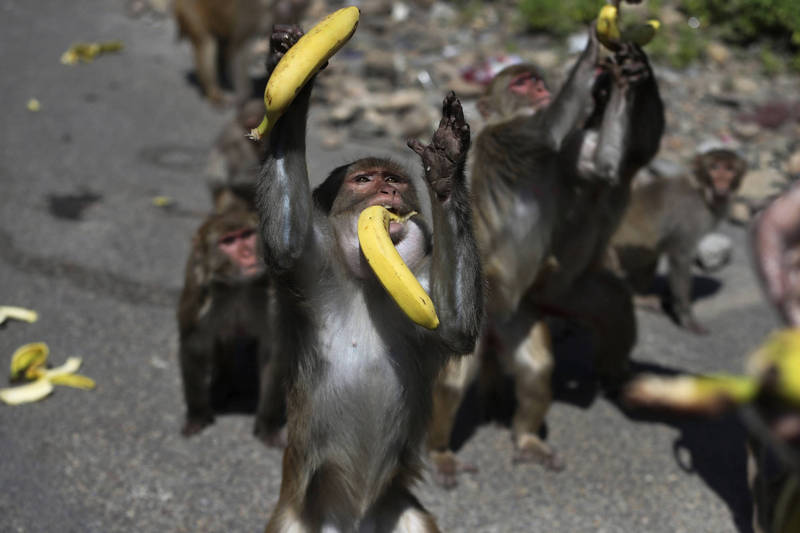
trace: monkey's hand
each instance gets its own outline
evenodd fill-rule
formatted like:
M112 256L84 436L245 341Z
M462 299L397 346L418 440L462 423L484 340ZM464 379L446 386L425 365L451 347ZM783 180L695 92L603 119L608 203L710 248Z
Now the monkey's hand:
M437 129L432 138L431 144L426 146L415 139L407 141L408 146L421 157L427 182L440 201L446 201L452 193L454 182L463 183L466 158L470 144L470 128L465 120L460 102L453 91L449 91L443 102L442 118Z
M284 55L304 34L301 28L296 25L274 25L270 40L270 50L267 57L267 68L268 78L280 60Z
M623 88L634 86L644 81L650 77L650 70L644 53L638 45L628 42L622 42L618 50L611 56L605 59L603 63L604 69L611 73L615 83L618 87Z

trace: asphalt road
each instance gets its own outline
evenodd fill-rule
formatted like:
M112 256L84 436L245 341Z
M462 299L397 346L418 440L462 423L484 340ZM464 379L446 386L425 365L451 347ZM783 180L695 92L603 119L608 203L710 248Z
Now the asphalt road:
M0 185L0 304L27 306L41 313L37 323L9 322L0 329L0 369L7 368L13 350L26 342L47 341L54 365L73 355L84 357L82 372L99 382L92 393L60 387L45 401L18 407L0 406L0 532L209 532L260 531L278 495L281 453L258 444L251 434L251 415L224 415L210 428L188 441L179 435L183 409L176 356L177 336L174 313L190 236L210 204L203 174L207 150L228 114L208 107L185 79L192 63L187 43L177 44L172 21L150 22L126 17L122 1L78 0L0 1ZM424 480L417 492L447 532L749 532L749 508L741 427L735 417L711 422L626 412L597 393L579 337L565 330L558 335L557 400L548 419L548 441L558 448L568 466L561 474L528 465L511 465L509 430L501 421L465 428L459 455L481 467L478 473L464 476L458 489L446 493ZM697 315L714 332L708 337L691 336L660 315L640 313L640 340L632 356L639 367L667 371L741 370L743 357L777 324L774 315L763 303L745 251L746 234L743 228L724 227L737 244L733 263L716 275L698 279ZM75 40L124 40L124 52L101 57L90 65L61 66L59 55ZM323 152L313 131L310 143L312 176L372 147L352 144L343 152ZM377 140L374 148L404 156L403 144ZM156 194L177 200L170 211L151 205ZM26 102L35 96L42 104L38 114L26 110Z

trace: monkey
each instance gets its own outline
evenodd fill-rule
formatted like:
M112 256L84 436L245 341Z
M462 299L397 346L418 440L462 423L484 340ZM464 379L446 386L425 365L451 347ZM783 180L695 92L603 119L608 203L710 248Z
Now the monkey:
M699 241L727 215L731 199L740 187L747 168L746 161L735 152L724 148L716 148L695 156L692 165L692 176L672 179L660 179L633 189L630 204L617 230L612 237L609 253L611 265L629 283L636 294L646 293L653 283L660 256L666 254L669 264L669 285L672 295L672 307L678 323L695 334L707 334L709 330L698 322L691 307L691 268Z
M465 171L470 134L460 103L452 91L444 98L442 118L429 146L412 139L407 144L420 157L431 204L431 226L421 215L389 226L390 236L405 262L430 295L441 322L433 331L414 324L397 306L373 274L357 242L357 218L367 206L381 205L401 216L420 210L416 189L408 171L394 161L369 156L338 167L311 193L307 172L305 143L307 114L313 79L302 89L270 134L258 183L258 202L265 261L276 282L282 313L296 344L288 395L288 444L284 453L280 496L266 527L266 533L290 531L366 531L439 532L433 517L411 493L411 484L420 476L422 447L430 414L434 380L449 358L473 351L483 315L483 284L478 251L474 240ZM275 28L271 38L273 64L303 33L297 26Z
M658 87L646 56L640 47L628 42L606 60L599 60L597 33L592 26L586 46L559 92L553 96L538 67L527 64L509 66L498 74L487 87L477 106L488 122L477 135L472 153L469 179L478 245L487 281L487 316L475 354L450 364L437 385L434 412L428 444L436 480L446 488L455 485L461 466L449 446L453 420L466 390L489 361L497 362L504 373L512 375L517 405L511 424L515 462L534 461L556 471L565 466L554 450L538 436L552 398L550 379L554 365L551 341L545 318L556 316L589 326L595 353L595 368L606 389L612 392L628 375L628 356L636 340L635 316L626 285L602 267L601 257L627 203L632 178L657 152L664 127L664 113Z
M238 408L247 409L248 399L257 399L254 433L264 444L279 447L285 438L281 431L285 421L285 372L279 340L280 332L275 329L274 323L277 312L273 286L263 262L258 234L258 216L254 208L254 186L249 189L249 198L243 190L224 187L213 190L215 209L195 232L185 270L185 280L177 311L179 338L179 359L187 414L181 433L187 437L196 434L213 422L215 413Z
M250 99L239 106L235 117L224 125L213 146L209 158L209 173L216 179L229 184L244 183L254 183L260 164L263 142L250 140L246 136L252 129L257 127L264 115L264 103L262 99Z
M275 23L298 22L309 5L309 0L174 0L173 11L180 38L187 37L192 45L197 78L206 98L215 105L222 106L231 102L220 88L218 66L221 62L229 72L235 94L234 101L240 104L251 96L252 86L248 72L250 57L249 45L254 37L264 33Z

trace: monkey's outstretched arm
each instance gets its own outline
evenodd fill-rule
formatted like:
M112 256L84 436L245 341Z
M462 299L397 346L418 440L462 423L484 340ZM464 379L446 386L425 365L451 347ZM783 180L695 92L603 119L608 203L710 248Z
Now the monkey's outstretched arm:
M631 176L650 160L658 150L664 127L663 107L657 86L644 53L639 47L627 42L614 57L610 68L614 78L609 99L604 110L602 120L598 134L597 147L591 169L592 174L616 184L622 176Z
M299 263L300 259L310 252L313 241L312 235L313 217L312 200L306 162L306 126L310 95L313 84L312 79L302 89L270 133L265 157L258 179L258 206L261 217L261 231L264 244L265 261L272 272L280 274L292 270ZM276 26L271 41L272 45L270 63L277 64L276 56L281 55L303 35L297 26L288 27Z
M589 37L586 47L571 71L567 80L552 103L543 111L538 119L537 124L542 126L542 132L549 147L559 152L566 136L587 119L591 114L594 103L592 96L592 89L595 81L599 47L596 35L596 31L593 24L590 30Z
M472 215L464 171L466 157L470 143L470 129L464 118L460 102L451 90L443 102L443 116L430 144L426 146L415 140L409 141L409 145L421 158L431 198L433 225L433 251L430 293L440 319L440 325L437 331L447 351L457 354L465 354L473 351L483 316L483 281L478 250L473 233Z

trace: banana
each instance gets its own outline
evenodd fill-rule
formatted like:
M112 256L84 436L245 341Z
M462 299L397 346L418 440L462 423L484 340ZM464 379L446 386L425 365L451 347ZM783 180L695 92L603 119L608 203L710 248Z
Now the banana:
M10 306L0 306L0 324L4 323L9 318L32 323L38 321L38 314L34 311L20 307Z
M288 50L275 67L269 78L264 95L266 114L257 128L251 130L249 137L254 140L259 140L268 133L302 88L325 63L333 55L349 40L355 31L359 21L360 12L359 8L353 6L340 9L329 15L304 35Z
M748 373L757 376L765 376L774 369L776 376L776 392L783 398L795 406L800 408L800 329L795 328L777 332L770 336L762 347L753 354L748 362Z
M618 10L614 5L604 5L601 9L598 14L596 25L596 31L598 38L603 45L610 49L615 47L615 43L620 40L621 34L617 24Z
M633 42L640 46L648 44L653 38L660 27L660 21L652 19L644 23L637 24L621 29L618 24L618 19L619 13L617 7L610 5L606 5L601 8L597 18L596 29L598 38L603 45L610 50L615 50L619 48L619 43L624 42Z
M438 328L439 320L430 298L404 262L391 241L389 234L389 222L394 221L404 222L416 213L412 213L404 217L392 213L381 206L371 206L362 211L358 220L358 237L361 249L371 268L383 286L398 305L412 321L421 326L432 330Z
M11 359L10 378L12 382L19 381L23 379L31 380L36 378L40 369L43 369L49 355L49 347L44 342L36 342L23 345L14 352Z
M37 401L42 399L49 395L53 390L53 385L48 379L39 379L30 383L24 385L11 388L0 389L0 400L10 405L17 405Z

